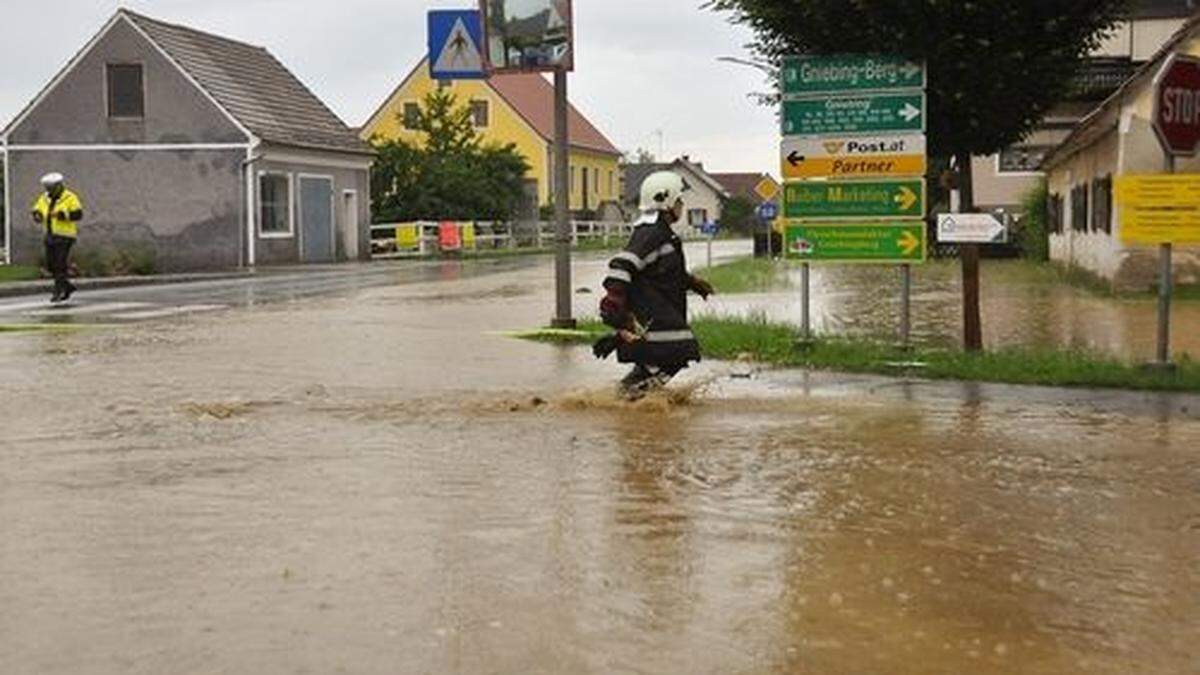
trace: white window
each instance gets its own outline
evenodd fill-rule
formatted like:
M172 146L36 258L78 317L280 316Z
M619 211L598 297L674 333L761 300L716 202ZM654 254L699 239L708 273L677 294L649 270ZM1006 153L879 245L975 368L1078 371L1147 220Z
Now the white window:
M688 211L688 219L689 225L696 227L708 222L708 214L706 209L692 209Z
M419 104L415 102L405 102L403 105L403 125L406 130L414 130L418 128L421 113Z
M473 123L476 128L486 128L490 125L489 108L489 102L485 100L473 100L470 105Z
M294 235L294 205L292 196L293 182L291 174L262 172L259 177L259 231L261 236L271 238L290 237Z

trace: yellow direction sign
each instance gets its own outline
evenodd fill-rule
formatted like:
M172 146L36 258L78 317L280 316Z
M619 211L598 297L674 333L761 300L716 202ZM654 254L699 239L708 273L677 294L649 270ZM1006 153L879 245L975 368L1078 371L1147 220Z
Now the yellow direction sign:
M780 188L778 184L772 179L768 177L764 177L755 188L755 192L765 201L772 201L779 194Z
M911 156L879 156L868 158L840 157L834 158L808 158L793 162L785 158L783 164L783 175L787 179L835 178L840 179L921 176L926 173L927 163L925 155Z
M1165 174L1161 175L1129 176L1118 177L1115 182L1117 206L1121 216L1120 235L1123 242L1130 245L1200 244L1200 174Z
M925 135L879 135L855 137L809 138L787 138L781 145L782 173L786 179L832 178L837 179L909 177L924 177L927 168Z

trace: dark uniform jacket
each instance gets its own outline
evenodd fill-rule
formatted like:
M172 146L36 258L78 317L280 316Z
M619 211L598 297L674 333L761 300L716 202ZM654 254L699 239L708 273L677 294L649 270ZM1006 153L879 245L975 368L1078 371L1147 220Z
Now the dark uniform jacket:
M636 227L626 248L611 260L604 285L608 293L601 306L601 315L606 324L617 329L630 330L634 319L643 339L632 343L621 343L617 349L620 362L665 367L682 367L693 361L701 361L699 346L688 323L687 293L695 284L687 269L682 242L661 216L657 222L646 222Z

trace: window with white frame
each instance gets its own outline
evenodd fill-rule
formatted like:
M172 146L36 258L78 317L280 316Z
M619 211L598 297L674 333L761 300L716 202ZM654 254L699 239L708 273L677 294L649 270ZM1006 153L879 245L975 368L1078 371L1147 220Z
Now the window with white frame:
M474 100L470 102L470 106L473 123L476 128L487 128L490 123L490 109L489 102L485 100Z
M419 104L415 102L405 102L403 105L403 125L406 130L415 130L419 125L421 112Z
M688 212L688 222L690 226L697 227L708 222L708 213L706 209L690 209Z
M259 179L259 194L260 212L259 231L264 236L289 236L293 235L292 208L292 179L287 173L261 173Z

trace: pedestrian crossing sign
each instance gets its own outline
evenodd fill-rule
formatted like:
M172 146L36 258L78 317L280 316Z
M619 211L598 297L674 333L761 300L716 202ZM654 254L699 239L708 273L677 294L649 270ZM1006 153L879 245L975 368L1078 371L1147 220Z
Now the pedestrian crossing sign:
M484 79L488 76L485 71L482 52L483 36L481 13L476 10L438 10L429 12L428 29L430 74L436 80L471 79Z

